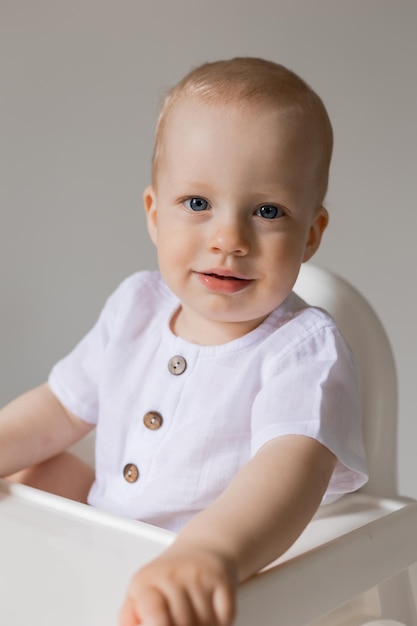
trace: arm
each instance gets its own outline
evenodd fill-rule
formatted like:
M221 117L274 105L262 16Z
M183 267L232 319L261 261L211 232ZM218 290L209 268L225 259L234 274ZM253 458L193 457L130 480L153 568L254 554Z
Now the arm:
M59 453L80 439L92 429L91 425L84 422L65 409L50 389L46 383L18 397L0 411L0 476L6 476L27 467L41 462Z
M142 623L147 626L195 626L199 624L231 624L234 617L236 585L250 576L285 552L300 534L316 511L321 501L337 460L330 451L315 440L301 436L290 435L275 439L263 447L247 465L242 468L230 485L216 501L187 524L174 543L163 555L137 573L133 579L121 615L121 626L132 626Z

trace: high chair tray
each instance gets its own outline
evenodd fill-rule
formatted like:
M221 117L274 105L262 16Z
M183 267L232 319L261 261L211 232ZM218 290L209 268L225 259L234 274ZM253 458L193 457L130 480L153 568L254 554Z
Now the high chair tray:
M118 613L131 575L142 565L154 557L173 541L175 534L140 522L129 520L27 487L0 480L0 624L6 626L116 626ZM417 526L417 504L404 500L381 499L359 494L352 494L333 504L321 508L294 546L270 567L254 577L240 588L238 598L239 611L235 626L305 626L347 600L347 588L359 594L372 586L381 578L388 578L417 560L417 547L414 530ZM370 566L366 571L358 571L349 565L359 556L368 560ZM392 556L387 560L387 545Z
M0 480L0 624L6 626L116 626L118 613L125 594L130 576L142 565L163 550L172 540L173 534L146 524L117 517L81 504L20 485L13 485Z

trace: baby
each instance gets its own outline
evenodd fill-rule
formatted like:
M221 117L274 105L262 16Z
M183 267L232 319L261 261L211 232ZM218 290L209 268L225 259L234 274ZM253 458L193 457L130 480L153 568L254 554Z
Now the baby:
M140 272L126 279L108 300L95 326L70 354L53 367L48 382L10 403L0 414L0 474L123 515L179 532L172 546L133 577L120 616L120 626L167 626L230 625L234 619L236 586L286 551L306 526L320 504L363 485L366 479L357 375L351 354L331 317L305 303L292 292L301 264L314 256L329 218L324 205L332 147L332 128L320 97L296 75L279 64L256 58L237 58L202 65L188 74L165 98L157 127L151 184L143 194L150 237L157 247L159 272ZM96 466L94 471L64 450L96 427Z

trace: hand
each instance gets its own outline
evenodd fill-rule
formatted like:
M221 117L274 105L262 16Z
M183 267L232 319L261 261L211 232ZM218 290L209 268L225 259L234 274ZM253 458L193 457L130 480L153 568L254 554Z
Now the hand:
M137 572L133 577L120 616L119 626L135 626L139 624L146 626L230 626L234 618L237 577L235 567L223 556L213 551L192 546L178 547L174 545L154 561Z

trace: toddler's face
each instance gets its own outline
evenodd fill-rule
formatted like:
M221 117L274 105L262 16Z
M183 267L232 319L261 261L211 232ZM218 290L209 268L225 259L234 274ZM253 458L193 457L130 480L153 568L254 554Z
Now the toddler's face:
M188 340L207 345L229 341L250 331L262 322L272 310L282 303L292 290L302 262L309 259L316 250L327 221L327 211L317 205L317 172L319 160L312 142L306 141L306 130L299 127L294 120L277 111L261 112L256 108L213 105L193 99L176 106L164 131L155 184L145 190L144 199L150 235L157 247L160 269L167 284L180 300L182 305L173 324L174 331Z

